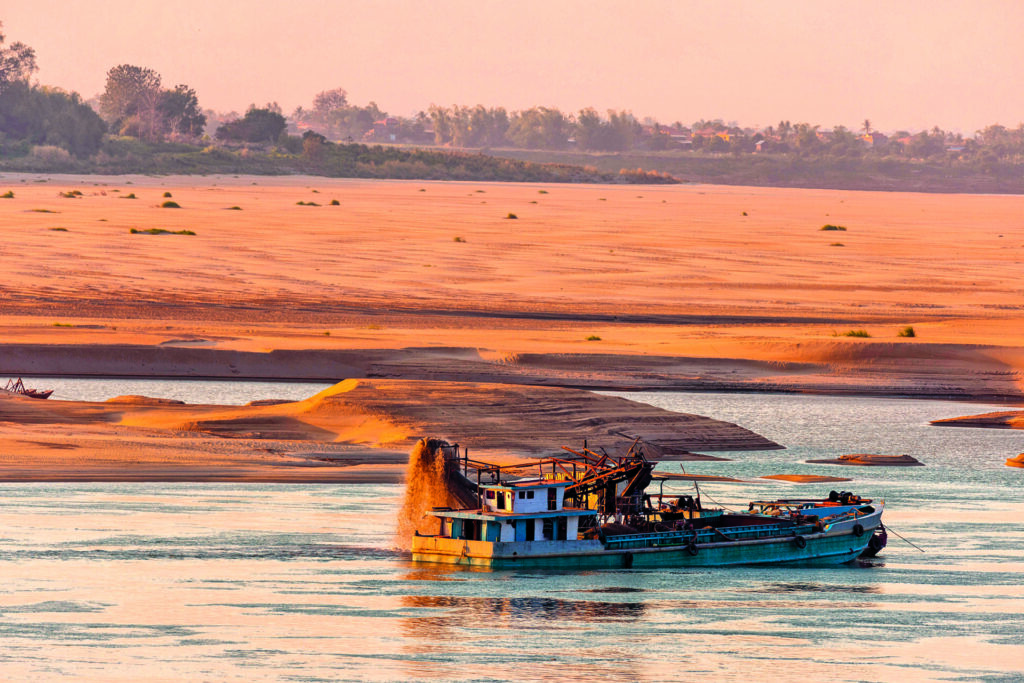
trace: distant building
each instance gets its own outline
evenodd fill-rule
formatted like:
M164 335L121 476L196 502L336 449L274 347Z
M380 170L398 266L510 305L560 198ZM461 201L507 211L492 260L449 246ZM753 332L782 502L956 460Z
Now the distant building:
M885 146L889 140L888 136L877 132L872 132L859 137L868 147L873 149Z
M364 138L376 142L393 142L397 141L400 134L400 122L397 118L390 117L373 122L373 128L364 135Z

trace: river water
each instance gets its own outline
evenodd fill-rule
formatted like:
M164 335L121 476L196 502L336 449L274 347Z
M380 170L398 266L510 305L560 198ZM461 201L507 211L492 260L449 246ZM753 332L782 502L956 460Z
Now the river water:
M413 564L394 548L394 524L403 489L394 485L85 484L0 484L0 676L7 680L208 681L463 680L519 679L575 681L584 679L761 681L1024 680L1024 533L1023 470L1003 467L1004 458L1024 450L1021 432L929 427L927 420L990 410L999 406L923 401L771 395L658 393L628 395L657 405L737 422L786 445L788 450L727 454L728 462L682 463L688 472L736 476L745 483L702 485L703 499L737 507L754 498L819 495L837 487L886 501L886 523L924 552L891 535L889 547L873 561L832 568L750 568L566 573L532 571L476 572ZM804 460L850 452L907 453L927 464L917 468L848 468L805 464ZM851 483L798 485L755 479L777 473L822 473L855 478ZM274 384L266 395L244 394L235 401L310 395L318 386ZM201 384L182 381L167 389L192 402L216 402ZM161 395L160 383L109 392ZM70 386L90 380L63 380L63 398L72 398Z

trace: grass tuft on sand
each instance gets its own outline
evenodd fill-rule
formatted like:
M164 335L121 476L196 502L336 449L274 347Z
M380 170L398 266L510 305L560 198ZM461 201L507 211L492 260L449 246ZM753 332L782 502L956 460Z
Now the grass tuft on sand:
M154 228L139 230L141 229L131 228L129 232L133 234L164 235L178 235L193 236L197 234L194 231L186 229L178 231L174 231L158 228Z

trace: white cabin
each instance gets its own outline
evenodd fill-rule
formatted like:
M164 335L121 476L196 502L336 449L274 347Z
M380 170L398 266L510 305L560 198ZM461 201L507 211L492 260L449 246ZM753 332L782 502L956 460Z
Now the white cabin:
M536 479L480 486L482 507L476 510L436 510L430 513L442 520L440 537L497 543L549 541L577 541L579 534L581 517L593 517L596 513L591 510L564 507L565 488L572 482L558 479Z
M571 482L563 480L528 480L484 487L483 510L494 512L531 513L563 510L565 489Z

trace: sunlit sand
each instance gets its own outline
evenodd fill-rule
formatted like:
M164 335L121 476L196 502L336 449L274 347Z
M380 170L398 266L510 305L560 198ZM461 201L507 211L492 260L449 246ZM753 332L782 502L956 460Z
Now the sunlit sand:
M638 187L240 177L51 177L8 174L0 177L0 190L13 189L14 198L1 200L2 354L0 373L344 379L362 377L498 384L516 400L530 400L530 390L506 386L546 384L591 388L752 389L1020 400L1024 341L1019 273L1024 255L1024 197L678 186ZM134 405L118 420L107 416L64 434L70 448L22 445L58 469L91 438L115 440L119 428L223 435L227 424L235 445L206 436L199 446L252 454L262 439L320 440L352 447L403 450L420 434L362 416L343 428L297 420L283 408L260 409L274 418L272 430L229 411L222 415L181 418L171 409ZM489 447L515 445L507 427L512 416L492 420ZM449 437L475 427L448 415ZM197 447L190 442L171 450L170 461ZM181 208L161 208L167 192ZM446 416L436 411L426 423L440 425ZM81 198L60 197L67 190L81 190ZM847 230L822 231L827 223ZM912 326L915 337L898 336Z

